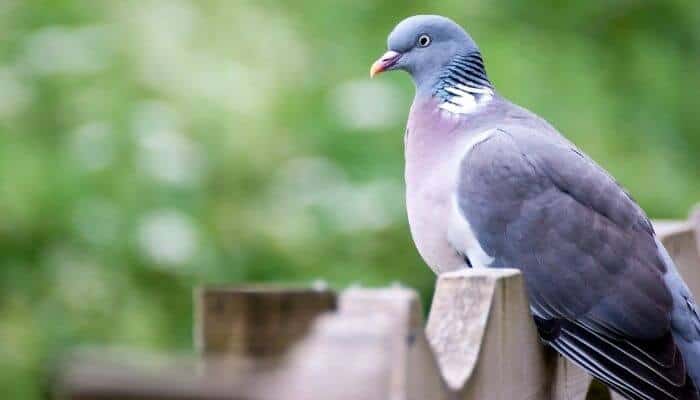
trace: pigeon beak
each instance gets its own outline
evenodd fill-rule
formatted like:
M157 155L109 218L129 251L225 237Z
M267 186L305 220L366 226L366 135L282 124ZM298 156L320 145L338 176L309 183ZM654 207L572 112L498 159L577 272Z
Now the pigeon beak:
M396 63L403 54L393 51L387 51L385 54L372 64L370 71L370 77L374 78L373 77L389 69L396 64Z

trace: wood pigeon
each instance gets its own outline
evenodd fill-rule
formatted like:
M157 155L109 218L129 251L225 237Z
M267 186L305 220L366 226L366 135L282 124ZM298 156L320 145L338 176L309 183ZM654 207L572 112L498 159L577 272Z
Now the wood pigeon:
M542 118L500 96L489 79L478 46L456 22L442 16L422 15L404 19L388 36L388 51L371 66L371 76L390 70L408 71L417 87L405 134L405 170L407 210L412 237L422 257L436 274L467 267L518 268L523 272L533 316L543 341L624 396L634 400L700 399L696 387L700 385L700 321L695 301L644 212L614 178Z

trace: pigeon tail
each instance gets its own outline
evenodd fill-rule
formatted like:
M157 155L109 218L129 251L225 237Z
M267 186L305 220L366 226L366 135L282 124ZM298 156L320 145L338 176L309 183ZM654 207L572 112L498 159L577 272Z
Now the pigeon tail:
M608 337L580 323L564 319L550 320L542 320L536 317L535 321L543 341L625 397L632 400L699 400L700 396L697 391L691 372L686 368L691 364L684 362L684 355L670 333L652 341L645 341ZM556 325L558 329L553 332L551 327Z

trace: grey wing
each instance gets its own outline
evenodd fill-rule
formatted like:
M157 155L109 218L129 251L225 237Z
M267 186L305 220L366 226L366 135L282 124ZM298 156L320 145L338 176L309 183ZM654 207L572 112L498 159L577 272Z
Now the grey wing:
M687 373L683 359L672 337L670 322L673 299L663 279L667 267L660 257L653 230L646 216L624 190L601 168L564 140L530 131L498 130L472 148L462 160L458 185L457 202L482 248L493 260L491 266L520 268L523 272L534 316L543 340L630 399L697 399L698 395Z

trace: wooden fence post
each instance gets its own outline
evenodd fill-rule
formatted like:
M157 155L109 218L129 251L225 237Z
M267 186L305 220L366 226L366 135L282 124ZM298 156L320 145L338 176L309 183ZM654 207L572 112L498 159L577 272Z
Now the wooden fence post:
M60 364L60 369L54 378L53 398L60 400L244 400L236 394L240 392L241 380L236 377L225 380L212 379L197 373L198 367L194 359L187 357L177 357L102 349L104 350L79 351L75 352Z
M195 345L201 357L151 358L141 354L107 357L109 353L74 359L60 371L58 398L74 400L303 400L314 398L341 400L585 400L592 380L584 371L541 345L530 314L522 276L517 270L476 268L439 276L426 329L415 291L398 287L383 289L348 289L337 296L329 290L266 288L202 288L195 292ZM659 236L692 290L700 296L700 212L698 208L688 221L656 221L655 226ZM621 396L610 392L612 400L622 400Z
M336 312L322 312L335 309L335 301L314 293L286 293L271 291L203 289L197 292L196 346L204 356L207 375L218 374L223 381L228 373L246 376L242 394L251 399L270 399L303 400L313 398L341 400L364 400L445 399L446 392L425 337L419 301L414 291L402 288L374 289L353 288L341 293ZM209 365L213 356L232 356L236 359L248 359L234 368ZM290 301L298 305L281 307L280 305ZM297 339L279 338L287 334Z
M427 334L453 398L467 400L487 399L502 400L510 399L515 400L545 399L560 400L583 400L587 394L591 379L584 371L540 345L525 293L521 274L517 270L495 269L471 269L443 275L439 277L427 327Z
M386 398L392 400L423 400L427 399L436 400L447 399L449 394L441 375L435 358L426 337L420 301L415 291L398 287L389 289L350 289L342 293L339 310L341 315L363 319L372 318L381 318L387 322L386 331L389 335L388 349L389 383L389 392Z
M691 212L689 220L694 229L696 238L696 247L700 253L700 203L697 203Z
M194 336L196 350L203 355L223 355L249 357L263 357L279 355L305 336L314 320L319 314L335 310L336 306L336 294L328 290L253 287L231 288L212 287L195 290L195 313Z

